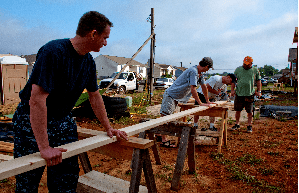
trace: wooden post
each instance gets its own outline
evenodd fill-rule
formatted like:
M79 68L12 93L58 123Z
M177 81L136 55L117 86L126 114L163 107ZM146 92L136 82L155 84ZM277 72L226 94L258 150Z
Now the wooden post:
M155 36L155 34L151 40L150 55L150 105L151 103L151 98L153 94L153 75L154 61L154 57L153 57L155 46L155 39L154 41ZM154 34L154 8L151 8L151 34Z

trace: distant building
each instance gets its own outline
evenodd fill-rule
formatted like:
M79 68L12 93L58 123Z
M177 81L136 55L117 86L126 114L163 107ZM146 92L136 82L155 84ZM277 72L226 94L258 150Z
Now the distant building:
M21 55L22 58L25 58L29 65L28 66L28 72L29 76L31 75L34 64L36 62L36 58L37 54L33 54L31 55Z
M175 75L176 79L177 78L186 70L188 69L184 67L173 67L176 68Z
M94 59L95 63L96 63L97 77L98 79L102 79L107 78L107 77L112 75L115 72L119 72L126 64L132 58L127 58L114 56L104 55L100 55ZM130 63L130 64L125 70L125 72L129 71L133 71L140 74L144 77L146 77L146 65L143 64L134 60Z

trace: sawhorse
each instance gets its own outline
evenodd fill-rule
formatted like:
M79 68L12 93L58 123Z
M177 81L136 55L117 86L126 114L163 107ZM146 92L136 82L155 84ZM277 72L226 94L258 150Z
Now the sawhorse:
M177 191L179 190L179 183L184 167L184 163L187 152L188 156L189 173L192 174L195 172L195 147L194 143L195 133L195 129L191 123L179 122L172 122L165 124L146 131L143 133L148 135L150 140L154 140L155 144L152 147L155 159L157 165L161 165L161 163L158 146L154 137L154 134L158 134L174 136L180 137L178 147L178 151L176 163L172 181L171 184L171 189Z
M154 145L154 141L146 139L142 139L145 137L140 133L140 138L133 137L129 137L129 141L122 140L111 143L92 150L94 152L110 156L110 157L117 158L132 160L132 172L131 179L130 183L121 179L98 172L92 170L87 153L85 152L79 155L80 161L83 168L85 174L79 178L79 182L77 188L77 192L83 193L90 192L128 192L132 193L145 192L150 192L154 193L157 192L155 181L154 177L148 148ZM85 138L96 135L104 133L105 132L91 130L87 129L78 129L79 138ZM148 187L141 186L140 182L142 170L143 170L147 186ZM132 157L133 151L134 155Z

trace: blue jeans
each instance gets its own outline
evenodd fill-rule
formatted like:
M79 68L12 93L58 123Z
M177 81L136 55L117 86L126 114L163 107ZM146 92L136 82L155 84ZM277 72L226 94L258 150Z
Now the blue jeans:
M30 111L28 103L21 102L18 106L13 118L15 136L14 137L14 157L16 158L31 154L39 151L30 123ZM60 164L53 166L47 168L47 183L49 192L58 193L58 192L69 193L75 193L79 176L78 156L73 156L73 157L65 159ZM47 128L49 143L51 147L55 147L72 142L78 141L77 127L75 122L70 115L58 120L52 119L48 120ZM45 168L45 166L20 174L16 176L16 192L38 192L38 187Z

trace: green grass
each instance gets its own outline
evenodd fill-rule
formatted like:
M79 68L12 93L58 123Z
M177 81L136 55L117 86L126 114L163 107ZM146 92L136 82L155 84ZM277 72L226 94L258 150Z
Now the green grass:
M256 179L255 176L250 175L246 169L243 169L242 165L244 164L248 164L254 167L262 162L263 162L263 160L255 157L255 155L247 154L241 157L239 157L235 160L232 160L225 158L223 154L219 153L212 152L211 154L210 152L210 157L221 164L223 164L230 174L230 179L244 182L252 186L253 188L252 192L281 192L281 188L279 187L273 186L263 180ZM271 168L258 168L257 170L263 174L261 175L265 175L265 176L274 174L274 170ZM286 168L289 166L285 166Z
M161 168L168 170L173 170L173 168L171 166L167 165L166 165Z
M130 117L121 117L120 119L116 120L114 120L114 123L125 125L135 124L138 122L133 121L135 120Z
M82 93L77 101L75 105L75 107L77 107L84 102L89 99L89 96L87 92L83 93ZM101 95L106 91L104 88L103 90L99 90L99 92Z
M262 147L267 148L275 148L279 146L282 142L272 141L264 140L266 141L260 141L260 142L262 146Z
M266 176L273 175L275 171L274 170L274 169L270 167L271 168L262 167L264 168L259 168L258 170L262 175Z
M237 158L237 161L246 163L252 165L256 165L261 163L262 161L263 163L263 159L256 158L256 156L254 155L249 154L245 154L243 157Z

